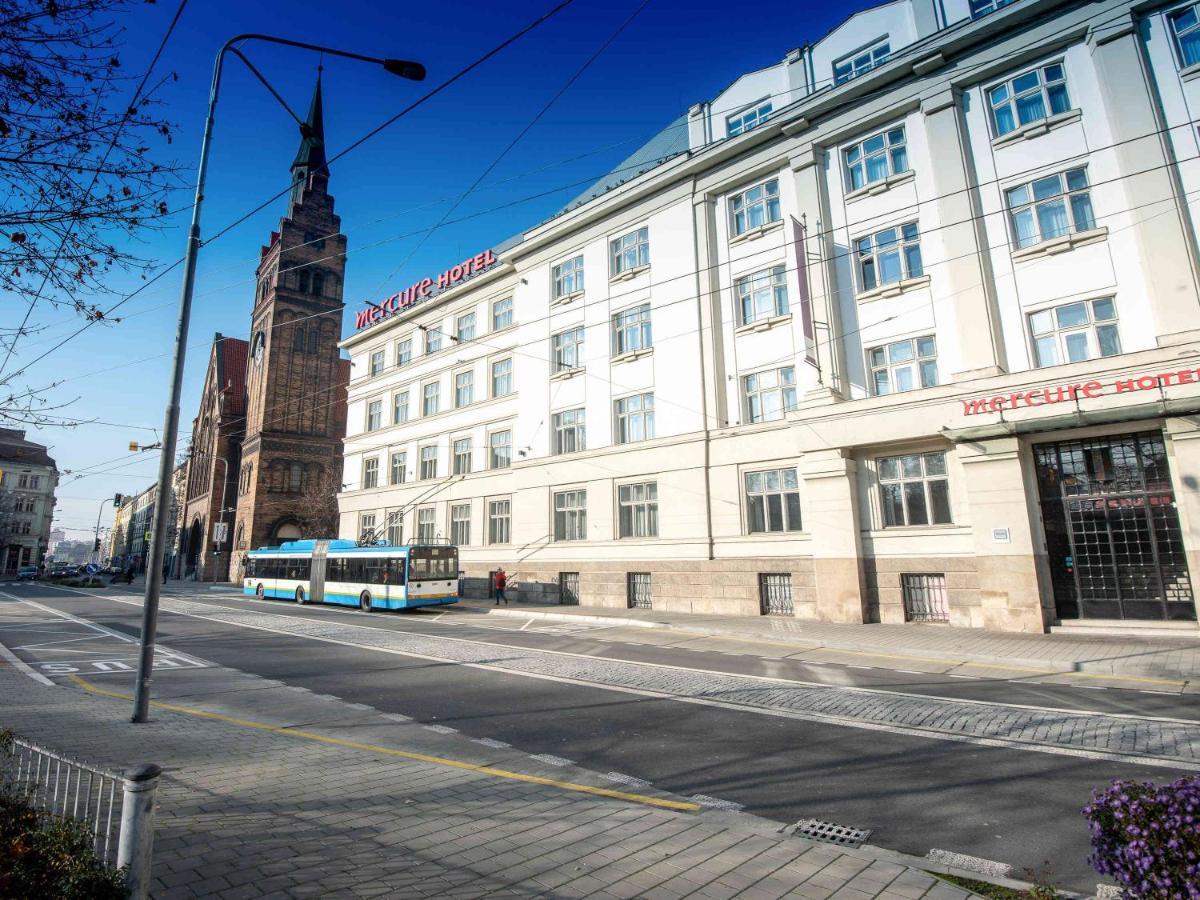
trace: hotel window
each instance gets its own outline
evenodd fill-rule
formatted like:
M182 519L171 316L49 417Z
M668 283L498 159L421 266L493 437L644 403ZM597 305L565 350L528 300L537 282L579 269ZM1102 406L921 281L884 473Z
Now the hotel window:
M583 256L579 255L552 267L553 299L557 299L583 291L584 287L584 279Z
M420 448L420 467L419 476L421 480L437 479L437 450L436 446L427 446Z
M579 326L553 336L552 340L553 360L553 373L569 371L580 367L582 362L582 351L585 332L584 326Z
M426 507L417 510L417 530L416 537L418 543L431 543L436 538L435 509L432 507Z
M400 424L408 421L410 413L409 408L409 392L405 391L395 395L393 402L393 424Z
M458 317L456 324L456 336L459 343L472 340L475 336L476 324L476 315L474 311Z
M585 431L585 408L578 408L553 414L552 421L552 454L559 455L576 452L586 449Z
M457 373L455 377L455 404L456 408L460 408L470 405L473 401L473 371L469 370L468 371Z
M977 18L995 11L1017 0L970 0L970 9L972 18Z
M1070 108L1064 65L1059 62L1022 73L1014 78L988 90L987 94L995 136L1000 137L1022 126L1045 119L1052 115L1067 112Z
M648 227L643 227L610 241L610 275L615 276L627 271L649 265Z
M618 490L618 514L619 537L658 537L658 517L657 486L656 482L619 485Z
M890 45L886 38L880 40L833 63L834 85L840 85L873 69L886 62L890 54Z
M404 542L403 539L403 524L402 515L398 512L387 515L385 520L387 540L391 546L402 546Z
M743 326L754 322L788 314L789 308L786 278L786 267L776 266L737 279L735 285L740 311L740 321Z
M395 485L405 483L406 479L406 452L393 452L390 457L390 472L391 484Z
M648 302L616 314L612 316L613 342L613 355L618 356L625 353L652 348L651 307Z
M1181 63L1184 68L1200 63L1200 14L1198 14L1197 7L1193 5L1171 14L1170 19L1173 34Z
M623 444L653 439L655 435L654 410L654 396L652 392L620 399L614 402L616 426L616 443Z
M368 402L367 412L366 431L371 432L381 429L382 424L382 400L377 400L379 399Z
M510 430L492 432L489 436L489 469L501 469L510 467L512 460L512 434Z
M779 197L779 184L777 179L773 179L730 197L729 204L731 226L734 236L743 234L750 230L781 220L781 209Z
M1091 201L1086 169L1078 168L1046 177L1005 191L1015 245L1019 249L1071 233L1091 230L1096 227Z
M507 396L513 392L513 362L511 358L494 361L491 366L491 389L493 398Z
M878 458L877 463L884 527L943 524L952 522L945 459L945 453L937 452Z
M379 460L376 456L364 460L363 466L362 489L374 488L378 486L379 464Z
M396 363L397 367L402 367L409 364L412 359L412 338L407 338L396 343Z
M794 367L790 366L744 376L742 380L747 419L753 423L783 419L785 412L796 410L797 398Z
M933 336L924 336L890 343L886 345L869 349L867 353L871 375L873 393L878 396L936 386L938 382L935 340Z
M586 540L587 532L586 510L587 502L586 490L573 490L554 493L554 540L559 541Z
M1033 342L1036 367L1043 367L1117 355L1121 353L1115 306L1112 297L1071 303L1034 313L1029 316L1030 330Z
M450 541L457 546L468 546L470 542L470 518L471 508L470 503L451 505L450 510Z
M802 530L797 471L793 468L747 472L744 477L747 512L748 533L762 533L798 531Z
M453 448L453 474L469 474L472 470L472 442L470 438L465 438L454 441Z
M732 137L751 130L766 121L772 111L772 103L768 100L755 105L748 109L734 115L727 117L727 136Z
M511 499L488 501L488 544L510 544L511 512Z
M385 354L383 350L379 350L371 352L369 362L369 373L372 377L383 372L385 363Z
M500 331L513 325L513 302L512 298L506 298L492 302L492 331Z
M854 191L896 175L909 171L906 143L906 133L903 125L873 135L846 150L844 155L850 190Z
M439 410L440 394L440 382L431 382L423 385L422 412L422 416L429 416L437 414Z
M908 279L919 278L924 274L920 245L920 233L916 223L909 223L886 229L859 239L855 242L860 280L861 291L866 292L878 287Z
M439 351L443 348L444 338L440 325L432 325L424 329L426 344L426 354L428 355Z
M373 532L376 524L376 514L360 514L360 536L366 535Z

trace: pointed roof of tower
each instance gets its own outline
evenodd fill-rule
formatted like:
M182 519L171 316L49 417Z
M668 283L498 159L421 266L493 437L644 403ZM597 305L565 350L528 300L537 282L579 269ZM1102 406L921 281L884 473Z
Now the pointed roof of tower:
M325 151L321 75L319 69L316 84L305 124L302 130L302 139L296 157L291 166L293 170L304 169L309 173L324 170L327 164Z

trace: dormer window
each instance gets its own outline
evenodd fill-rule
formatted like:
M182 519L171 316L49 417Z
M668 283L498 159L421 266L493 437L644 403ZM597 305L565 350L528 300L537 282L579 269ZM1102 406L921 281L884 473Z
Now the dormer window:
M850 54L833 63L834 85L840 85L873 69L885 63L890 55L890 45L887 38L882 38L873 43Z
M773 109L771 101L762 101L727 118L727 136L732 137L751 130L766 121Z
M970 0L970 6L972 18L978 18L993 12L1016 1L1014 0Z

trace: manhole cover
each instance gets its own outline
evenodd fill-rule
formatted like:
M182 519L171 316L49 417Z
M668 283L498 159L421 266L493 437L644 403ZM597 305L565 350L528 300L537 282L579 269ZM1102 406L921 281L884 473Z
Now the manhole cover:
M810 839L843 846L858 847L870 836L872 830L846 826L835 823L812 819L800 821L785 829L786 834L799 835Z

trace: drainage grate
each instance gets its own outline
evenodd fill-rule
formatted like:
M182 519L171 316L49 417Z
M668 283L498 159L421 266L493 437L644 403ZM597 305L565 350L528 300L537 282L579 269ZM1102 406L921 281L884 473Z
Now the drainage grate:
M840 825L835 823L812 819L800 821L785 829L786 833L841 846L858 847L870 836L871 830Z

